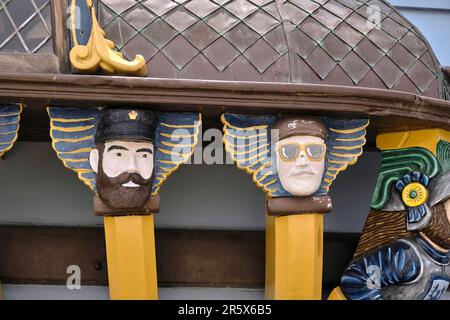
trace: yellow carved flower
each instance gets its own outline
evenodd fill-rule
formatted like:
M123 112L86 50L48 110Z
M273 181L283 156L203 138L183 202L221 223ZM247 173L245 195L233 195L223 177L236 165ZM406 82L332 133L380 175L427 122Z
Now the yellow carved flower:
M405 187L402 192L402 199L406 206L410 207L414 207L419 206L423 204L427 201L428 197L428 192L426 188L426 187L419 183L415 182L416 183L411 183L405 186Z

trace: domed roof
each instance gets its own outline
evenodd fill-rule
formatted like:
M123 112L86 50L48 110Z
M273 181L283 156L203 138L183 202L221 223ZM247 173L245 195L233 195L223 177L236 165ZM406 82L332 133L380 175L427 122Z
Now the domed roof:
M100 23L104 28L109 39L113 40L126 57L132 59L136 53L142 54L148 61L149 76L153 78L167 78L328 84L356 86L398 90L439 98L443 97L443 77L438 63L429 45L420 32L391 6L382 0L174 0L150 0L137 2L133 0L98 0L98 11ZM380 27L369 23L378 9L380 10Z

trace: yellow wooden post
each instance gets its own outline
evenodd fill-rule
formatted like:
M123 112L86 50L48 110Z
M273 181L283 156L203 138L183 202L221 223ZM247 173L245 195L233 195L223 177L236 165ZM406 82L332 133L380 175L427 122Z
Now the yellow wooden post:
M401 149L415 147L421 147L426 149L436 155L437 143L441 140L450 141L450 131L434 128L436 129L428 129L387 133L377 135L376 142L378 148L382 151L386 150ZM344 300L345 297L339 287L336 287L327 299L329 300Z
M328 300L347 300L340 287L336 287L331 293L328 298Z
M323 214L296 214L298 215L274 216L267 216L266 223L266 285L265 298L270 299L285 300L289 299L314 300L320 300L322 289L323 249Z
M114 300L154 300L158 299L154 229L153 215L145 215L143 216L116 216L104 218L104 223L106 243L109 286L110 294L110 298Z

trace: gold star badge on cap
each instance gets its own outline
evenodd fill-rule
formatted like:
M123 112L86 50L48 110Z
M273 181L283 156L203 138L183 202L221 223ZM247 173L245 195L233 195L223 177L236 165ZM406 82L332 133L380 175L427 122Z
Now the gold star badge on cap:
M133 110L134 111L129 112L128 115L131 121L132 120L136 120L138 115L138 114L137 112Z

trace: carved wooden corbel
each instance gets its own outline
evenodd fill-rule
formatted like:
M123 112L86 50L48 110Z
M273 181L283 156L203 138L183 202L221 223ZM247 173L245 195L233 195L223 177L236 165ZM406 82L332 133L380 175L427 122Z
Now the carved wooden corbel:
M225 149L229 152L237 167L251 174L256 185L266 193L266 299L321 299L323 234L323 214L332 210L331 199L327 194L332 183L340 172L346 170L348 166L354 164L362 153L365 142L366 128L370 122L366 119L341 120L300 115L272 116L255 116L226 113L222 115Z
M81 180L94 191L94 209L97 215L103 215L106 241L110 295L112 299L157 299L158 295L157 287L153 213L159 211L159 190L170 175L189 160L194 151L201 128L201 115L197 113L159 113L143 109L108 109L104 110L92 109L48 107L48 112L50 119L52 145L58 156L66 167L76 172Z
M109 74L119 73L127 75L146 76L148 72L144 56L138 54L133 61L128 61L124 59L123 54L115 50L115 46L114 42L105 38L105 33L100 26L98 22L95 9L92 0L70 0L70 27L72 43L72 48L70 52L70 60L73 67L81 73L96 73L99 69Z

